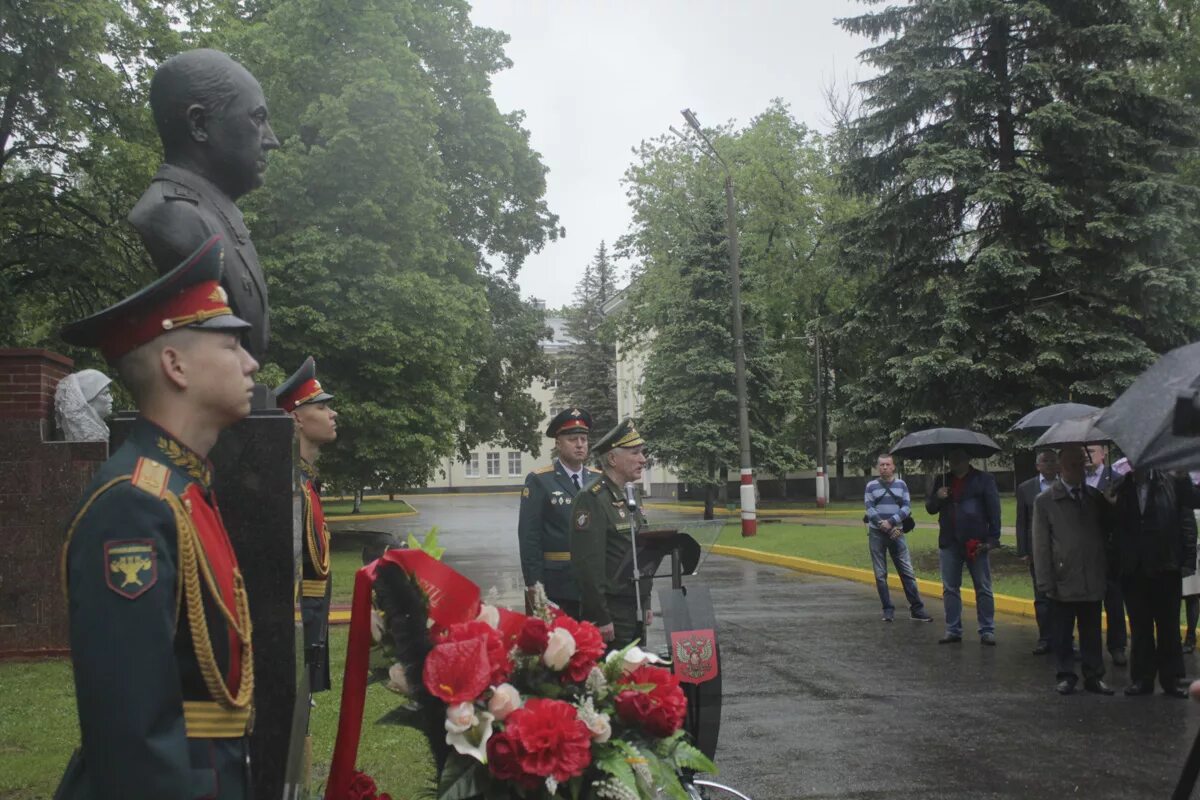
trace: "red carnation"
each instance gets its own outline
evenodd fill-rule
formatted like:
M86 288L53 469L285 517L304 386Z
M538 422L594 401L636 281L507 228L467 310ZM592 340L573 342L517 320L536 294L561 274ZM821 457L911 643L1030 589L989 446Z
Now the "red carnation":
M519 747L507 731L493 734L488 740L487 747L488 767L494 777L501 781L516 783L527 789L534 789L542 782L538 776L527 774L521 769Z
M491 685L498 685L505 682L513 669L513 665L508 654L509 648L498 631L483 621L470 621L470 622L452 624L446 631L441 634L440 640L444 642L458 642L474 639L481 639L485 644L489 669L489 680Z
M565 615L552 621L551 629L563 628L572 634L576 644L576 649L563 672L564 681L580 683L586 680L591 670L605 651L605 645L599 630L592 623L577 621Z
M561 783L582 774L591 762L590 733L587 727L578 717L574 706L562 701L534 697L507 717L505 735L512 741L522 772L540 778L553 777Z
M529 617L525 621L516 639L516 646L523 652L529 655L541 655L547 647L549 634L549 628L544 621L535 617Z
M649 734L659 737L669 736L682 726L686 712L686 698L676 677L668 670L643 664L620 681L620 685L652 685L652 690L644 692L634 689L620 691L615 700L616 710L621 719L631 724L639 725Z
M482 637L464 641L440 643L431 650L426 659L423 674L423 681L430 693L449 704L474 701L489 685L490 670L485 642Z
M378 793L378 788L374 780L368 774L355 770L348 791L348 800L391 800L390 795Z

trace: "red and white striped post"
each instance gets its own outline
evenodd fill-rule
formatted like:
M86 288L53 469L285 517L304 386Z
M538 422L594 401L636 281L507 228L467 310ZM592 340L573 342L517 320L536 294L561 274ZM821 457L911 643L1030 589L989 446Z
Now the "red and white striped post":
M741 468L740 498L741 504L741 529L743 538L756 535L757 526L755 490L753 483L753 472L751 468Z
M827 484L825 474L825 467L822 465L817 467L816 478L816 501L818 509L824 509L828 503L827 490Z

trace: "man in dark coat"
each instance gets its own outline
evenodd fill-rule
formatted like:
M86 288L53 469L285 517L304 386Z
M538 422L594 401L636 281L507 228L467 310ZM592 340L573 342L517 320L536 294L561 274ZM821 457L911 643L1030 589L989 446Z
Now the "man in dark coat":
M1016 489L1016 554L1028 564L1031 580L1034 590L1034 604L1039 636L1032 654L1041 655L1050 652L1051 630L1051 600L1038 589L1035 562L1032 556L1032 538L1034 502L1038 496L1053 486L1058 474L1058 455L1052 450L1044 450L1037 454L1036 465L1039 475L1022 482Z
M961 593L962 571L965 565L971 574L976 597L978 628L981 644L992 646L996 644L994 614L994 604L987 550L999 546L1000 526L1000 511L998 489L994 478L990 474L977 470L970 464L969 454L962 450L955 450L947 455L951 471L937 477L926 499L926 511L939 516L939 558L947 629L939 644L952 644L962 642L962 608Z
M542 583L548 599L573 617L578 617L580 596L570 562L570 519L571 505L576 495L599 474L599 470L586 466L592 420L588 411L571 406L557 414L549 424L546 435L554 439L557 455L552 464L528 473L522 493L518 525L518 536L526 598L527 611L533 607L533 594L536 584Z
M1152 694L1156 675L1165 694L1183 698L1187 694L1180 686L1182 659L1179 618L1182 576L1193 572L1196 561L1196 527L1191 508L1193 504L1191 482L1152 470L1136 470L1108 492L1116 506L1112 559L1120 576L1131 629L1130 685L1124 690L1127 695Z
M222 52L206 49L185 51L161 63L149 86L151 110L164 150L164 162L128 217L158 269L165 273L212 235L222 234L225 260L222 282L234 312L254 326L242 334L245 348L261 361L269 343L269 312L266 280L241 212L234 203L239 197L262 185L268 152L280 146L270 126L263 90L247 69Z
M1084 482L1084 452L1082 446L1067 446L1059 454L1060 477L1035 500L1032 545L1037 591L1050 599L1057 672L1057 691L1063 695L1074 693L1077 680L1072 643L1074 629L1078 622L1085 691L1109 696L1114 692L1102 680L1104 665L1101 646L1101 605L1107 585L1106 552L1109 507L1102 494Z
M139 798L246 800L250 798L248 730L253 717L254 663L248 599L238 562L220 515L207 456L221 431L249 414L256 362L238 343L246 323L233 314L219 285L221 245L216 236L173 271L131 298L64 329L65 342L100 348L133 395L140 412L125 441L101 468L73 516L63 553L64 581L68 597L70 646L82 743L54 796L62 800L128 800Z

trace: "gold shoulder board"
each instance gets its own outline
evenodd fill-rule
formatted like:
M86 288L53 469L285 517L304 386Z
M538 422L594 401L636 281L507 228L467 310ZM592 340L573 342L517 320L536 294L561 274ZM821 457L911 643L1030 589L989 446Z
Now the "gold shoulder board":
M142 457L138 461L131 477L132 485L156 497L161 498L166 494L169 477L169 470L167 466L159 462Z
M533 474L545 474L550 473L555 471L555 468L553 464L551 464L535 470Z

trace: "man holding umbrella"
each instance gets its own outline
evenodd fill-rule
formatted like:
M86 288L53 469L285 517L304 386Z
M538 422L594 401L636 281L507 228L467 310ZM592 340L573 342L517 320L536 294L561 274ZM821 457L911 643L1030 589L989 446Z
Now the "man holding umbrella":
M971 576L976 596L978 628L981 644L995 646L994 602L987 550L999 546L1000 528L1000 510L998 490L995 480L990 474L975 469L965 448L953 448L947 455L951 471L937 477L926 499L927 512L939 515L939 563L942 581L946 623L945 635L939 640L940 644L960 643L962 638L962 608L961 593L962 571L965 565Z

